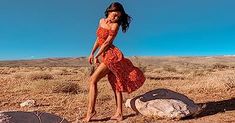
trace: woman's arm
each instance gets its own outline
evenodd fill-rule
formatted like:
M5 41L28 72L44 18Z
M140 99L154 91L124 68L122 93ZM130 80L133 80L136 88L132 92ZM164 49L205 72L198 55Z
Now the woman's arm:
M114 24L111 26L111 30L113 34L108 36L108 38L106 40L101 46L95 57L96 58L98 58L103 52L107 50L108 47L112 44L115 37L118 31L119 26L118 28L119 25L118 24Z
M98 47L99 46L98 41L98 36L94 44L93 48L89 57L88 56L88 61L91 65L92 63L94 58L94 54Z
M92 50L91 53L91 55L94 55L95 52L99 46L98 41L98 37L97 37ZM102 17L99 21L98 27L99 25L100 27L100 24L103 18Z
M98 41L98 37L97 37L93 47L90 55L94 55L95 52L99 46Z

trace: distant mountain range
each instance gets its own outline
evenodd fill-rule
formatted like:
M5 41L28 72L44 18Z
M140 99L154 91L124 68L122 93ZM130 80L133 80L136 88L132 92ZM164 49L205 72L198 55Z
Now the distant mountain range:
M169 64L183 64L187 63L200 64L212 64L216 63L235 64L235 55L227 55L225 56L198 56L188 57L166 56L162 57L154 56L138 56L126 57L129 59L135 64L141 64L146 66L150 65ZM45 67L62 67L89 66L88 60L87 57L80 57L76 58L47 58L43 59L23 60L16 60L0 61L0 67L30 67L34 66Z

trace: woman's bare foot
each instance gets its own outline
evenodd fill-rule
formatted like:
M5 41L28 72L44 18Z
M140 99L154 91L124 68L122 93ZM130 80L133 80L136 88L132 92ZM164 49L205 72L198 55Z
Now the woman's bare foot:
M110 118L110 120L114 120L121 121L123 120L123 118L122 114L118 113L114 113L116 114L114 115Z
M82 119L82 122L89 122L91 119L96 113L96 111L95 111L91 113L88 113L86 117Z

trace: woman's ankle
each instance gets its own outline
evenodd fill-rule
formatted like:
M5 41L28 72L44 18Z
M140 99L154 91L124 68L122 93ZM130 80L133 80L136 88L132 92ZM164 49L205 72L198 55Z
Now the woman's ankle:
M123 114L122 112L115 112L115 115L120 116L124 115Z
M96 112L95 110L91 110L86 112L88 113L86 114L92 114Z

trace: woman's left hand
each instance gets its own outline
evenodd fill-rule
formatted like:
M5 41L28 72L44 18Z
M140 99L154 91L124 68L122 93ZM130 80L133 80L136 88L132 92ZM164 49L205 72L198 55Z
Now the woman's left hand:
M94 64L98 66L100 64L99 59L95 57L94 60Z

